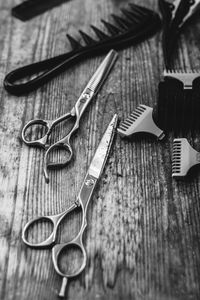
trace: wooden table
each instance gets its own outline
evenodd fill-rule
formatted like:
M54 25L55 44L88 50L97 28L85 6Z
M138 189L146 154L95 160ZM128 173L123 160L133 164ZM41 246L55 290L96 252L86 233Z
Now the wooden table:
M116 65L95 101L91 103L81 122L79 133L73 140L73 146L76 151L76 158L70 166L60 171L51 172L49 185L45 184L43 176L43 163L44 151L27 147L19 138L22 126L32 118L54 118L70 109L90 77L102 60L102 57L86 60L65 72L40 89L26 96L20 97L11 96L3 89L3 81L5 74L18 67L65 52L71 48L64 34L69 33L76 37L80 28L90 33L89 24L100 26L100 18L107 20L112 12L119 14L119 7L126 5L126 1L114 0L76 0L68 2L26 23L10 17L10 8L21 1L1 1L0 32L0 177L0 300L35 300L56 299L56 292L60 289L61 279L54 271L50 250L32 250L23 244L21 238L22 229L27 221L37 216L59 213L72 204L76 197L89 164L104 131L116 111L123 120L138 104L155 105L157 100L158 85L163 69L163 58L161 44L161 32L144 42L121 51ZM87 266L83 274L69 283L66 299L90 299L183 300L200 299L200 171L188 180L176 181L171 179L172 133L162 142L157 142L154 138L146 137L130 141L122 140L117 136L110 156L99 184L89 208L88 225L84 240L88 258ZM180 39L176 62L177 67L188 70L200 68L199 49L200 21L197 21L186 29ZM78 231L82 215L72 215L61 229L61 241L70 240ZM158 10L157 0L137 0L133 2ZM192 138L198 146L200 141L198 134ZM45 234L45 227L37 234L42 238Z

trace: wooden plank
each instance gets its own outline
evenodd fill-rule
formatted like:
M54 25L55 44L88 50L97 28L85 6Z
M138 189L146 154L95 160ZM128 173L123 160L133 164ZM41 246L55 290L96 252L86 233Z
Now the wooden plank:
M100 26L100 18L108 19L108 15L113 12L118 13L120 7L126 4L122 1L73 0L26 23L10 17L10 8L20 2L9 0L1 4L0 25L0 92L0 225L0 300L47 299L55 299L62 279L54 272L50 250L32 250L23 245L21 238L21 231L26 222L36 216L53 214L61 212L73 202L78 192L88 166L104 131L115 111L123 120L138 104L157 105L157 88L163 69L163 59L161 45L161 33L137 46L133 46L121 51L114 70L105 83L96 100L92 102L82 120L79 132L73 140L76 158L70 166L60 171L51 172L49 185L45 184L42 172L44 152L39 149L32 149L21 143L19 136L22 126L32 118L54 118L70 109L90 77L102 60L100 57L84 61L60 75L42 88L27 96L15 97L7 94L2 87L4 75L14 68L56 55L70 49L65 36L67 32L78 37L77 30L80 28L90 33L89 23ZM199 299L200 265L200 251L199 216L200 212L199 193L200 171L188 180L177 182L171 179L171 159L173 134L169 134L163 142L158 143L151 137L138 138L132 141L122 140L117 136L108 162L89 209L88 226L84 239L88 257L86 269L81 276L70 282L66 299L139 299L158 300ZM199 48L197 42L200 22L196 21L181 37L175 67L187 69L199 68ZM72 214L61 229L61 242L67 241L74 237L80 226L81 216ZM157 0L145 1L133 1L158 10ZM199 136L188 136L199 147ZM45 226L38 234L43 237L47 228Z

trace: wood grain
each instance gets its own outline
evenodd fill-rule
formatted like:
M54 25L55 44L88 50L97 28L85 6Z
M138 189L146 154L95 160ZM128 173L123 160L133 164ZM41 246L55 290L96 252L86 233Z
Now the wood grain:
M3 87L3 79L6 73L20 66L62 53L70 48L65 36L67 32L78 38L77 30L81 28L90 33L89 24L93 24L101 27L100 18L108 19L109 14L119 12L119 7L126 5L126 1L112 0L76 0L68 2L26 23L21 22L11 17L9 10L20 1L1 1L0 28L0 300L56 299L56 293L60 287L61 279L54 271L50 250L32 250L23 245L21 238L21 231L26 222L36 216L58 213L69 207L77 195L88 166L104 131L116 111L123 120L138 104L155 105L157 100L157 90L163 67L163 60L161 44L161 32L141 44L122 50L114 69L95 100L91 104L83 117L79 131L73 142L76 158L70 166L60 171L51 172L50 184L46 185L42 174L44 152L39 149L32 149L23 144L19 138L22 126L32 118L54 118L70 109L90 77L103 59L99 57L84 61L65 72L37 91L23 97L15 97L7 94ZM157 143L153 138L147 137L130 141L122 140L117 136L110 156L99 185L94 194L88 215L88 225L84 240L88 256L87 266L83 274L69 283L66 299L89 299L182 300L196 300L200 298L200 173L199 169L189 180L177 181L171 179L171 159L173 134L169 134L163 142ZM175 61L177 67L187 69L199 69L199 39L200 21L197 20L192 26L186 29L180 39ZM81 216L72 214L61 229L61 241L71 240L80 226ZM146 1L133 1L158 10L156 0ZM188 137L199 147L200 140L198 135ZM42 237L45 233L45 228L38 233Z

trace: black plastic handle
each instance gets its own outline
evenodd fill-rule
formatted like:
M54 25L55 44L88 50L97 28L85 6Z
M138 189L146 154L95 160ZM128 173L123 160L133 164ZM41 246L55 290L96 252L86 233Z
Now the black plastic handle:
M75 53L71 51L71 52L48 59L19 68L7 74L4 80L4 86L7 91L12 94L18 96L23 94L28 93L36 89L46 83L69 66L76 62L81 56L81 53ZM26 79L34 75L36 76L34 78L21 83L15 83L18 81Z
M124 18L123 24L120 23L121 18L118 18L114 21L119 24L116 27L108 23L105 23L113 28L117 29L117 33L113 33L109 36L105 35L102 40L102 36L96 41L84 34L85 40L85 46L82 46L78 41L77 43L79 47L67 53L48 59L19 68L7 74L4 80L4 88L10 93L18 96L32 91L46 83L51 79L81 59L89 58L93 56L101 55L112 49L119 50L133 44L140 42L157 31L160 26L160 19L157 14L145 8L133 5L132 14L130 12L128 23Z

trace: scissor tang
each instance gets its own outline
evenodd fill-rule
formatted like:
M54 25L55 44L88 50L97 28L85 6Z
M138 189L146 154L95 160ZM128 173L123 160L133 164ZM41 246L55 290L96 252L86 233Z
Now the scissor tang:
M93 98L98 92L111 70L116 60L118 55L116 51L111 50L100 65L90 80L78 99L75 105L72 109L70 113L71 116L75 117L75 121L73 126L69 133L64 137L49 147L45 154L44 161L44 171L45 179L47 183L49 182L48 173L48 168L52 169L65 167L71 160L73 155L73 151L70 142L71 137L76 131L79 127L80 120L85 110ZM65 160L61 162L49 162L49 154L55 150L63 150L66 154Z

